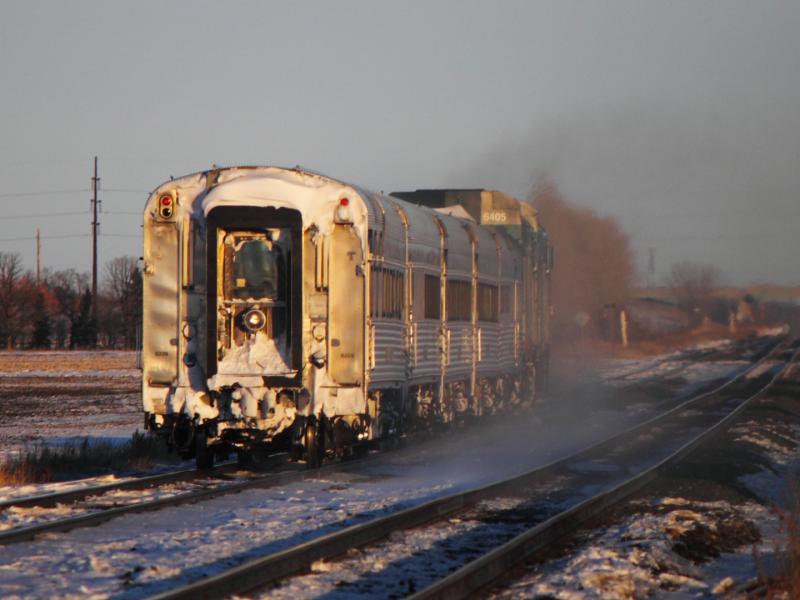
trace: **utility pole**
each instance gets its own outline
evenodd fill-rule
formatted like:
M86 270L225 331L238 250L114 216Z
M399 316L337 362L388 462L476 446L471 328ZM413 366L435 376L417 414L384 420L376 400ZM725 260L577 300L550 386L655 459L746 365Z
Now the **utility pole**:
M36 284L37 288L40 286L41 280L40 274L41 270L41 247L40 230L37 226L36 231Z
M651 246L648 250L648 275L647 288L653 288L655 284L655 248Z
M99 225L98 218L98 201L97 196L99 179L98 174L98 159L96 155L94 158L94 173L92 179L92 191L93 193L91 201L93 219L91 224L92 226L92 291L91 289L92 299L91 312L92 318L96 323L97 313L97 242Z

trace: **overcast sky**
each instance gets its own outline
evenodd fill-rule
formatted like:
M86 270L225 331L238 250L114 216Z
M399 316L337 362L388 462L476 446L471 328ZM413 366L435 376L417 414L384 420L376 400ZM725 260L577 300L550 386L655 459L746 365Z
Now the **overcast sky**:
M539 177L550 176L572 201L618 219L632 238L643 274L648 248L654 247L659 280L677 260L713 263L723 270L731 284L759 281L800 284L800 6L800 2L488 2L108 2L0 2L0 180L0 251L19 252L28 266L34 266L34 230L41 227L43 266L90 268L89 196L92 156L101 157L101 262L123 254L140 255L140 212L147 192L168 178L218 165L249 164L301 165L381 191L430 187L488 187L524 196Z

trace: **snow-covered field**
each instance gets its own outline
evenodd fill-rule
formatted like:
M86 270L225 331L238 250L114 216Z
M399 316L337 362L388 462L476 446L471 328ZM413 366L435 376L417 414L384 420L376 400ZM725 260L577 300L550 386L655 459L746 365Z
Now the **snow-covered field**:
M605 361L602 365L602 383L615 388L623 388L652 381L662 385L673 382L678 394L685 395L693 393L699 386L708 381L727 376L733 372L747 368L750 362L747 353L737 348L738 344L735 340L723 339L704 343L667 354L641 359L613 359Z
M127 441L135 431L142 428L140 392L141 373L135 366L135 352L113 351L42 351L38 352L0 352L0 456L37 444L56 444L84 438Z

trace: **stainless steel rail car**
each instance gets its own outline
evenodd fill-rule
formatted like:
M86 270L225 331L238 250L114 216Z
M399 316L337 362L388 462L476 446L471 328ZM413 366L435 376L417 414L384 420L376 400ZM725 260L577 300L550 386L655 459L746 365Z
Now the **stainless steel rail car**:
M413 427L430 427L530 403L546 379L549 342L551 249L532 208L498 192L482 190L424 190L385 196L305 170L268 167L238 167L206 171L166 182L151 194L144 211L144 270L143 401L147 428L160 434L184 456L196 456L199 467L213 465L214 455L234 450L244 460L254 451L286 447L295 458L317 464L325 454L350 452L368 442L397 436Z

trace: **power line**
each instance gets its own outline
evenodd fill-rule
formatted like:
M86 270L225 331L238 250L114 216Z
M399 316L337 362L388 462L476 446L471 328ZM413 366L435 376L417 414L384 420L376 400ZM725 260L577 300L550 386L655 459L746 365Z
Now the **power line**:
M78 238L82 238L89 237L90 234L83 234L65 234L61 235L41 236L40 235L41 239L61 239ZM25 236L27 237L4 238L0 238L0 242L4 242L27 241L34 240L37 238L34 236Z
M50 235L41 235L40 239L44 240L51 239L67 239L91 237L91 233L85 233L81 234L72 234ZM143 234L105 233L99 233L99 237L106 237L141 238ZM28 241L37 239L36 236L22 236L24 237L0 238L0 242L5 242Z
M70 216L85 216L88 211L68 211L68 212L25 214L19 215L6 215L0 216L0 220L17 220L37 218L46 218ZM127 215L142 216L142 212L124 211L100 211L105 215Z
M29 197L36 196L57 195L62 194L85 193L91 190L84 188L82 189L72 189L56 190L36 191L5 193L0 194L0 198Z
M93 190L89 188L76 188L74 189L46 190L32 191L11 192L1 193L0 198L30 197L68 194L87 193ZM146 194L150 195L151 191L145 190L121 188L104 188L98 187L98 192L117 193Z
M35 218L46 218L79 215L85 216L87 211L71 211L69 212L45 213L14 215L8 215L0 216L0 220L13 220Z
M656 235L634 234L632 237L642 242L647 241L704 241L708 242L715 241L746 240L755 240L796 239L797 237L796 233L788 232L768 232L764 233L741 234L735 233L702 235L702 234L693 235L689 234L683 235Z
M74 238L78 238L89 237L91 234L66 234L64 235L60 235L42 236L46 239L59 239Z

